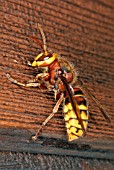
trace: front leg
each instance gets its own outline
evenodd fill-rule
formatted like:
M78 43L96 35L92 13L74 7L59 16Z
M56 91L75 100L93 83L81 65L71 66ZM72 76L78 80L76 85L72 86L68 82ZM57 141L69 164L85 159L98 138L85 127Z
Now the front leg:
M13 83L19 85L19 86L30 87L41 87L41 86L44 82L42 80L42 76L43 77L47 76L48 73L41 73L37 75L35 79L31 80L30 80L26 83L22 83L14 79L7 73L6 76L8 79L9 80ZM40 80L37 79L41 78Z
M36 75L36 79L44 80L49 78L49 73L40 73Z

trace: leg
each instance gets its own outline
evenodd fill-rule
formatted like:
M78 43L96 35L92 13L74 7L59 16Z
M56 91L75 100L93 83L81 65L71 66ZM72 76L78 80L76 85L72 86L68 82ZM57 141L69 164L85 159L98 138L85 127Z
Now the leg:
M36 75L36 79L43 79L47 77L48 78L49 77L49 73L40 73Z
M10 76L9 74L6 74L6 77L13 83L21 86L28 87L40 87L40 85L44 83L42 79L46 77L47 75L48 77L48 73L39 73L41 74L37 74L36 78L33 80L29 80L28 83L23 83L19 82L11 77ZM39 81L40 82L35 82L38 81ZM40 80L38 80L38 79L39 79Z
M21 86L28 87L35 87L40 86L40 83L36 82L35 83L35 79L34 82L32 82L28 83L30 82L23 84L25 83L21 83L9 76L11 75L7 74L6 73L6 77L13 83Z
M64 98L64 94L62 93L54 108L53 111L42 124L41 126L35 135L34 137L33 135L32 139L35 141L38 137L40 133L43 129L43 128L48 122L55 114L56 113L57 113L59 107Z

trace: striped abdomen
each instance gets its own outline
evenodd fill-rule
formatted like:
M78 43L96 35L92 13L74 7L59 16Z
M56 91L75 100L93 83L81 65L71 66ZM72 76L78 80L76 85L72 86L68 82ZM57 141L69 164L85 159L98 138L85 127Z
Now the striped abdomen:
M70 101L69 97L68 96L65 100L65 104L63 109L65 122L65 125L67 129L68 139L70 141L77 139L84 134L84 131L82 129L81 125L80 125L75 112ZM82 121L83 121L84 129L88 128L87 127L88 121L88 106L87 101L86 101L82 91L78 88L75 88L74 91L74 95L72 96L76 102L79 108L80 113Z

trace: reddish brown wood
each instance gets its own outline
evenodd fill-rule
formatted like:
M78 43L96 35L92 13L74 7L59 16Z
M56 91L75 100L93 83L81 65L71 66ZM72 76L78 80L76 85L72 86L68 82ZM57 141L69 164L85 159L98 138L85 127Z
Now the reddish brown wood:
M99 0L95 1L89 0L88 1L80 0L71 2L70 0L62 1L46 1L48 0L40 1L32 0L22 1L20 0L17 2L13 0L7 1L0 0L1 4L0 9L0 75L0 129L0 149L4 150L32 152L40 153L45 151L45 153L60 154L65 153L69 155L83 156L101 158L114 158L114 104L113 106L114 101L113 97L114 93L114 62L113 58L114 52L114 5L113 1ZM88 128L86 136L73 144L68 144L67 141L65 128L63 118L60 110L44 129L42 134L37 142L34 143L29 140L46 117L52 112L55 102L51 93L39 89L31 88L25 89L15 85L8 81L5 75L7 72L14 78L22 82L28 81L29 79L34 78L37 69L31 68L26 65L27 60L35 57L39 51L39 46L28 37L32 36L36 36L40 41L41 39L37 26L37 22L41 24L47 37L47 43L49 48L65 57L68 61L73 63L75 69L80 71L80 75L85 83L92 92L101 102L105 107L111 118L111 125L106 122L101 113L94 103L88 98L90 105L89 109L90 115ZM67 147L67 151L63 149Z

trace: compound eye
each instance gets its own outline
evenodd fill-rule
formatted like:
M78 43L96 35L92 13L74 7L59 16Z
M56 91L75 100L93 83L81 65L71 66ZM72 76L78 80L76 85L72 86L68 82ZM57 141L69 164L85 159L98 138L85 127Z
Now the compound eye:
M52 54L50 53L46 53L48 54L43 54L36 60L39 61L45 61L52 57Z
M50 58L46 56L44 59L44 60L48 60Z

